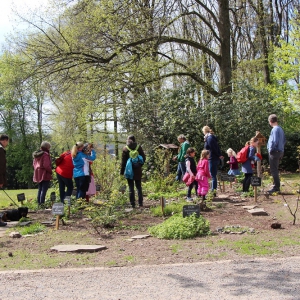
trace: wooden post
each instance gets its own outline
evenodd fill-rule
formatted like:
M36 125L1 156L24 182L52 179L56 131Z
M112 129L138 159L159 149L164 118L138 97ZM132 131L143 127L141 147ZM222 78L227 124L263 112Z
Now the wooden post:
M161 197L161 203L162 213L164 217L164 212L165 202L164 197Z
M222 181L223 188L221 189L223 189L222 192L225 192L225 181Z
M59 228L59 221L60 217L58 214L56 217L56 221L55 230L58 230Z
M254 186L254 192L255 202L257 202L257 186Z

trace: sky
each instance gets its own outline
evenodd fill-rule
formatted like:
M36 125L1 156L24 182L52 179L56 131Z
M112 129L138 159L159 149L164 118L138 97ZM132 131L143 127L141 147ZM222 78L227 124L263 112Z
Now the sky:
M14 23L13 22L14 16L12 12L12 8L17 8L17 10L22 11L20 12L25 11L29 8L33 9L40 6L43 3L47 3L47 0L0 0L0 47L5 41L5 35L6 35L13 31L13 27Z

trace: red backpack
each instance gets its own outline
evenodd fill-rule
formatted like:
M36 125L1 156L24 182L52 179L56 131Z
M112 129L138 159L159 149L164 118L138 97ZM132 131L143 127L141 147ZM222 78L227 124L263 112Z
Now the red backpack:
M247 161L248 155L249 146L246 146L242 148L237 154L236 158L239 163L245 163Z

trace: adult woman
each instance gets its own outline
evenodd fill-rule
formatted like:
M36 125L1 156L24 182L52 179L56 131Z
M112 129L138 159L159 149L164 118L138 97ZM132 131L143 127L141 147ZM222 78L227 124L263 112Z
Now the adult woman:
M72 195L73 187L73 171L74 167L72 159L71 153L68 149L68 151L63 152L55 161L57 167L55 169L59 186L60 199L63 204L66 196L70 196ZM67 188L67 191L64 190Z
M78 142L72 147L71 154L74 167L73 171L73 175L75 182L77 190L76 199L80 198L85 199L89 186L90 180L90 162L96 160L96 153L91 144L89 144L90 151L90 155L88 154L89 150L88 147L84 147L84 143Z
M209 150L210 154L209 159L209 171L211 175L212 179L211 190L213 191L214 195L215 196L216 196L217 184L217 176L218 166L220 162L220 159L223 159L223 157L220 150L216 136L214 135L212 130L207 126L202 127L202 131L204 135L204 143L205 141L204 148L205 150Z
M50 181L52 178L52 169L51 160L49 152L51 147L50 143L44 140L41 144L40 150L33 152L33 169L34 167L33 181L38 183L38 188L37 201L39 206L44 204L47 191L49 187Z
M143 198L141 182L142 176L142 167L141 165L137 165L137 167L133 169L133 179L127 178L127 180L129 188L129 196L130 202L133 208L135 208L135 199L134 184L135 184L138 194L138 199L139 207L143 207ZM131 136L128 136L126 145L123 149L122 155L121 170L119 174L124 175L126 165L129 158L129 151L137 149L138 153L142 156L144 163L146 159L146 157L143 150L141 146L136 143L135 138L133 135L129 135Z

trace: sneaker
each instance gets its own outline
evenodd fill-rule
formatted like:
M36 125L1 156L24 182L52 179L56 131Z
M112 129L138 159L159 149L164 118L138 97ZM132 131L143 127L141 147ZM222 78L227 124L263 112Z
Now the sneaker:
M187 197L186 200L188 202L193 202L193 198L189 197Z
M281 191L278 189L273 187L273 188L267 191L267 193L271 194L275 193L279 193Z
M0 221L0 226L3 227L7 225L7 223L6 222Z

